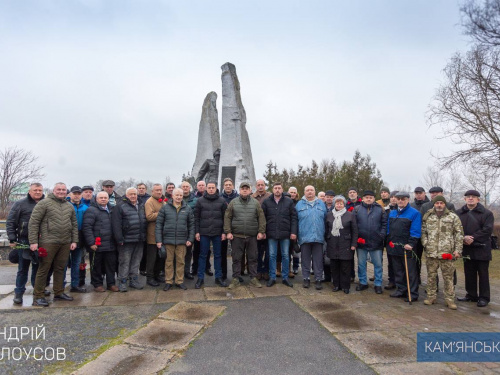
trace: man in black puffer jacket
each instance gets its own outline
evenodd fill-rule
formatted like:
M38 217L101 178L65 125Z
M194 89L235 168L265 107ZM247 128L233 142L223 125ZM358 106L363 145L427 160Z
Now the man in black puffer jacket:
M466 204L456 212L462 223L464 230L464 239L463 256L469 256L471 260L464 260L465 288L467 293L464 298L458 298L459 301L476 302L478 307L483 307L487 306L490 300L489 269L489 263L492 259L491 246L491 236L493 229L494 221L494 217L492 212L479 203L480 193L475 190L468 190L465 194L465 200ZM478 292L478 278L479 280L479 295Z
M294 286L289 280L289 256L290 240L297 240L298 222L297 212L295 209L295 205L291 198L284 195L281 183L277 182L273 184L273 194L264 200L262 204L262 209L266 219L266 237L268 241L269 261L269 268L270 278L266 285L271 288L276 282L276 266L278 242L281 250L282 268L282 283L290 287Z
M121 203L116 205L112 213L112 218L113 234L118 246L118 260L119 264L118 268L119 286L120 292L127 292L127 277L130 281L129 286L136 289L141 289L144 287L139 282L138 278L140 262L142 258L143 246L146 235L147 222L145 216L144 206L138 203L138 196L136 188L128 188L126 191L126 197L122 199Z
M90 251L89 255L91 267L91 283L94 287L94 292L105 292L103 285L103 272L106 278L107 289L117 293L119 290L115 284L116 260L116 249L113 234L111 215L113 208L109 203L109 195L105 192L99 192L96 197L95 201L92 201L90 206L85 212L83 219L82 231L86 242Z
M206 265L206 260L210 250L210 243L212 243L214 256L215 279L215 283L223 287L227 286L226 282L222 280L221 253L221 241L225 240L226 236L223 230L224 220L224 215L227 205L224 199L217 194L217 190L215 182L209 182L206 187L206 191L203 196L197 200L194 212L196 240L200 242L200 246L199 265ZM198 279L196 283L195 288L199 289L204 282L205 267L202 266L197 268Z
M187 288L184 284L184 272L186 248L192 245L194 241L195 229L194 218L192 210L183 199L183 191L178 188L173 190L172 197L167 204L162 207L157 216L155 231L155 238L158 248L165 244L167 254L165 266L166 284L163 290L167 291L173 286L174 280L174 256L176 260L176 268L175 283L181 289L186 290Z
M11 248L20 244L25 245L29 245L28 234L28 225L33 209L38 202L44 198L43 191L43 187L39 182L31 184L26 198L18 201L14 204L9 213L6 224L6 229ZM28 278L29 268L31 261L23 258L22 254L23 250L19 248L18 253L19 259L14 301L15 304L22 304ZM38 268L38 264L32 264L31 281L34 287L36 273Z

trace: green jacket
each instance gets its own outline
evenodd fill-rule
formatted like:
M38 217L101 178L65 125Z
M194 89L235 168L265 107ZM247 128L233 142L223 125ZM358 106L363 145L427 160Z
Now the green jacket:
M244 238L249 237L255 237L259 233L266 234L266 221L264 213L258 201L250 196L246 199L244 199L240 196L230 202L225 212L224 223L224 229L225 233L231 233L236 237L240 237Z
M422 223L422 233L421 240L426 252L426 256L430 258L442 258L442 254L446 253L451 254L456 251L460 254L462 254L464 233L461 221L455 213L445 208L444 214L440 217L437 216L435 209L431 209L423 216Z
M71 203L63 199L58 199L51 192L46 199L40 201L34 208L28 225L29 233L29 240L30 244L38 243L39 244L61 244L78 243L78 225L75 211Z

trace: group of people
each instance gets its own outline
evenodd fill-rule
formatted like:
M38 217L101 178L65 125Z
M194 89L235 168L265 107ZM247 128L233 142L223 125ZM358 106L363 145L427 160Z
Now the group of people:
M115 183L110 180L103 181L102 190L95 194L92 186L73 186L69 191L64 183L57 183L45 199L42 184L31 184L27 197L14 203L7 220L7 231L11 245L19 255L14 304L22 304L31 263L31 281L34 287L33 305L48 306L46 297L51 294L46 288L52 275L54 299L72 301L72 297L65 293L65 278L67 267L71 269L71 293L85 293L86 252L89 256L91 282L95 292L113 291L126 292L128 288L143 289L139 274L145 275L147 284L155 288L164 282L164 292L174 287L187 290L184 280L197 278L195 288L202 288L206 275L213 276L209 255L213 253L215 283L221 287L236 288L244 282L243 275L248 271L251 286L260 288L265 280L267 287L272 287L280 276L284 285L293 287L291 280L297 274L300 259L304 288L309 288L314 275L314 287L320 291L325 280L333 283L333 292L341 291L348 294L355 275L353 257L357 256L359 282L356 291L368 290L367 261L372 261L374 268L374 292L382 295L383 249L387 250L389 282L384 288L395 291L389 296L410 301L418 301L422 255L425 250L428 276L425 305L436 303L438 271L441 267L446 305L456 310L454 280L456 276L454 260L464 256L465 283L467 294L459 301L475 301L479 307L486 306L490 299L488 268L491 257L491 237L493 229L493 214L479 202L480 195L475 189L465 192L465 205L457 211L445 198L440 187L430 188L430 201L423 188L417 186L412 204L408 192L391 192L385 187L380 190L381 199L377 201L373 191L365 190L360 198L355 187L348 189L348 199L330 190L316 194L314 186L305 186L303 198L293 186L286 193L282 184L276 182L269 193L264 180L257 180L254 193L249 183L242 181L237 192L231 179L225 178L220 193L215 182L198 181L194 192L190 183L184 180L178 189L173 183L153 185L149 195L144 183L127 189L123 198L114 191ZM232 278L228 285L227 248L231 248Z

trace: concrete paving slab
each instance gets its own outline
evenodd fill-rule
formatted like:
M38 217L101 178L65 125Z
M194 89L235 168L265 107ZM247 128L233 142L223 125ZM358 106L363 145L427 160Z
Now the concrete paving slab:
M212 288L204 288L204 291L208 300L224 300L241 299L245 299L254 298L246 286L241 286L235 289L222 288L218 287ZM253 288L254 290L258 288Z
M184 302L180 302L173 307L160 315L159 318L172 320L185 321L191 323L207 324L213 321L220 314L225 310L226 306L203 303L197 303L199 304Z
M374 365L372 367L378 374L383 375L405 375L409 374L416 375L427 375L431 374L435 375L439 375L456 374L449 366L444 363L411 363L408 362L404 363L382 364Z
M155 374L164 368L175 354L167 351L155 351L148 349L133 347L126 345L117 345L106 351L95 360L87 364L72 374L75 375L100 374L118 375Z
M252 294L256 297L270 297L281 296L294 295L298 293L295 286L291 288L282 284L277 284L269 288L265 286L262 288L252 288L251 290ZM280 280L277 281L281 282Z
M132 290L124 293L118 292L114 292L110 293L108 298L105 300L104 305L109 306L127 305L150 304L154 304L156 300L157 290Z
M416 362L416 347L415 343L405 337L397 331L361 331L359 332L339 334L335 336L355 354L363 361L368 364L385 363L408 362Z
M141 346L164 350L177 350L185 348L194 337L204 326L200 324L194 324L174 321L161 319L155 319L146 326L125 340L126 343Z
M8 294L13 292L15 288L15 285L0 285L0 295Z
M69 303L71 307L97 306L101 306L111 292L99 293L90 292L88 293L69 293L75 299L70 302L58 301L54 301L53 307L69 307Z
M36 306L32 306L33 300L33 295L25 294L23 297L23 304L21 305L15 305L13 302L14 295L8 295L1 299L0 302L0 310L26 309L33 308L40 308Z
M193 289L183 290L177 288L169 290L168 292L161 290L158 291L157 302L160 303L168 303L184 301L205 301L206 299L205 295L202 289Z

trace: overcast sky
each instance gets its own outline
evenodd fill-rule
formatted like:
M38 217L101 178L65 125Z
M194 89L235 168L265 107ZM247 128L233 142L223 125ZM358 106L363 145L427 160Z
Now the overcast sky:
M134 178L162 182L168 174L177 184L183 173L191 170L195 157L202 102L209 91L218 93L219 123L221 112L221 65L228 61L235 64L239 78L257 178L261 177L269 160L275 161L280 169L332 158L338 161L351 159L356 149L372 156L389 186L419 184L426 167L434 164L430 152L448 152L452 147L449 141L435 139L439 129L427 129L426 112L436 89L443 78L442 70L453 53L468 49L468 38L462 34L458 2L441 0L411 1L392 0L338 1L218 1L36 0L2 0L0 6L0 147L14 146L33 151L45 167L45 185L61 180L70 185L94 184L97 180Z

